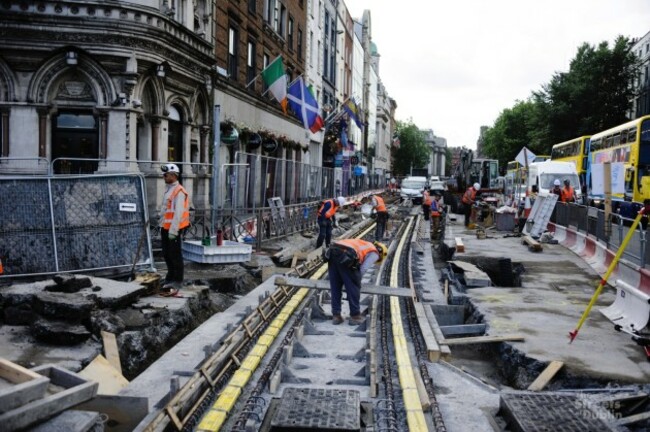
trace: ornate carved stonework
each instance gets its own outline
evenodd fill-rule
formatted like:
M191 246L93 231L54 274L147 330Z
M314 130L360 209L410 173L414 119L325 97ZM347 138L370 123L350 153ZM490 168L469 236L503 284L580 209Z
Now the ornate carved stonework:
M96 101L91 88L85 81L71 81L63 81L60 85L55 99L60 100L89 101L95 102Z

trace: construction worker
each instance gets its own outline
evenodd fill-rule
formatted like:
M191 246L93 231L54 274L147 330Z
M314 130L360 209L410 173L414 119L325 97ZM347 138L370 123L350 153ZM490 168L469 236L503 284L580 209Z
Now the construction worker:
M376 224L375 241L382 241L384 237L386 226L389 216L385 203L382 197L378 195L373 195L371 198L371 203L373 210L376 214L376 218L375 220Z
M564 186L562 189L560 197L561 201L565 203L573 202L573 203L577 202L577 197L576 193L574 189L570 184L570 180L565 178L564 182Z
M335 214L339 207L345 206L345 197L340 196L335 199L330 199L323 201L318 211L318 217L317 221L319 226L319 234L317 241L316 248L320 248L325 240L326 247L329 247L331 242L332 227L336 224Z
M360 310L360 298L362 274L376 262L381 262L387 254L387 248L383 243L377 242L372 243L361 239L346 239L333 242L327 253L329 282L331 295L332 322L335 326L343 322L341 311L342 289L344 285L347 294L350 312L349 325L361 325L365 320Z
M429 209L431 221L430 230L430 236L431 240L439 240L440 224L443 213L442 207L439 200L440 200L441 196L438 192L434 192Z
M179 182L180 171L178 166L172 163L168 163L161 166L166 187L159 217L161 230L162 251L167 267L167 273L162 288L168 290L177 290L181 288L184 276L184 266L181 248L181 237L184 231L190 225L189 208L189 194Z
M465 228L469 227L470 218L473 206L476 200L477 195L480 190L480 184L477 182L468 188L464 194L461 200L463 205L464 211L465 221Z
M555 179L553 184L553 188L551 189L550 193L558 195L558 201L561 201L562 195L561 183L559 179Z
M425 189L423 192L423 199L422 206L424 217L424 218L427 222L429 219L430 209L432 201L430 191Z

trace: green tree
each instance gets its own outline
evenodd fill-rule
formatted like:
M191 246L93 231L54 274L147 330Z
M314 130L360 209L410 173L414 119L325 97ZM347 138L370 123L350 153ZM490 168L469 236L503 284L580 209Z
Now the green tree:
M407 122L397 121L397 133L400 143L399 149L392 149L394 158L394 162L393 171L398 175L409 175L411 168L425 168L429 160L431 150L425 141L425 136L415 124L409 119Z
M449 177L453 174L452 159L453 157L451 149L449 147L445 148L445 176Z
M635 55L631 51L631 43L626 37L619 36L611 48L606 41L594 47L586 43L579 47L568 72L556 72L549 83L543 85L541 91L533 92L528 100L516 102L512 108L504 109L486 133L483 152L490 157L499 159L501 165L513 160L524 145L537 154L549 154L554 144L584 135L590 135L625 122L633 95L632 82L638 71L639 65Z

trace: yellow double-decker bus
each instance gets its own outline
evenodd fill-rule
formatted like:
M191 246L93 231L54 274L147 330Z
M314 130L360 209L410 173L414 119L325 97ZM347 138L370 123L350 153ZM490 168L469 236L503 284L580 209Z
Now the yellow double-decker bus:
M596 134L591 137L591 163L595 164L607 162L622 162L625 167L625 197L640 204L646 199L650 199L650 115L639 118ZM623 199L623 194L615 194L614 198Z
M553 145L551 153L551 160L556 161L560 161L571 162L575 164L577 172L581 182L581 185L573 185L577 188L586 183L586 174L588 169L589 163L590 140L591 136L586 135Z

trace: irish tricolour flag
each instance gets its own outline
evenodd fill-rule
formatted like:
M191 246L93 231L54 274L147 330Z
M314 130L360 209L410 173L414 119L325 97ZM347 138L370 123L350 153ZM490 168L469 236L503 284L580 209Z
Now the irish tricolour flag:
M275 99L279 102L286 114L287 96L287 78L281 55L279 56L269 64L261 73L264 82Z

